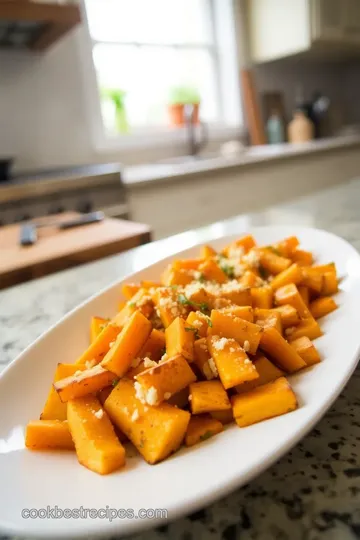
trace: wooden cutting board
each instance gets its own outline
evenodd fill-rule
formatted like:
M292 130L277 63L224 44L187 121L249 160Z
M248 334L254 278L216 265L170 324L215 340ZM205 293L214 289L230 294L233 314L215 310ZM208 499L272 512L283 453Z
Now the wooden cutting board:
M24 247L19 244L21 224L17 224L0 227L0 289L33 279L61 270L125 251L132 248L151 241L151 231L148 225L122 220L107 218L100 222L66 230L59 230L55 227L38 228L38 242L32 246ZM76 218L80 215L74 211L36 219L37 224L48 220L60 222Z

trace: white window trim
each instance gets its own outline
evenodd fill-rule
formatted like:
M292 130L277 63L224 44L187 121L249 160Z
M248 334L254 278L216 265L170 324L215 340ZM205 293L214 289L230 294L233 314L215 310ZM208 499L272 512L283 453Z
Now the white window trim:
M105 132L101 110L100 93L92 53L94 41L90 34L85 4L84 0L79 1L84 23L80 48L85 100L94 149L98 154L116 150L127 150L145 148L164 149L164 156L169 147L183 147L187 140L187 128L176 128L166 127L138 129L129 134L110 137ZM233 31L229 32L222 24L217 25L215 29L217 52L219 56L218 63L221 77L226 78L227 83L226 94L226 100L224 94L224 85L220 85L221 102L226 123L207 124L208 140L220 142L245 135L241 105L240 90L238 72L238 50L234 17L234 4L239 0L212 0L214 13L225 12L229 23L233 26Z

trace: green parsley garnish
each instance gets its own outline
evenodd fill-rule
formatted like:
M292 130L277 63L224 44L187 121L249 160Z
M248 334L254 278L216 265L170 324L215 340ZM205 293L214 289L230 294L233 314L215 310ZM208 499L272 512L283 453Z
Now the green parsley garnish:
M274 254L278 256L282 256L279 250L277 249L273 246L268 246L268 248L267 249L274 253Z
M201 283L204 283L206 280L206 278L204 274L202 273L201 272L199 279L198 277L198 281Z
M190 332L194 332L194 337L196 340L199 339L198 329L193 327L185 327L185 331Z
M210 317L207 317L207 322L209 327L212 327L213 325L211 320Z
M203 441L208 439L215 434L211 431L207 431L202 435L200 436L200 440Z
M119 378L117 378L113 380L111 384L112 384L113 388L114 387L118 384L119 380Z
M260 265L259 264L258 270L260 275L263 280L267 279L268 275L267 270L266 272L265 268Z
M136 302L129 302L128 306L129 305L131 307L136 307Z
M235 276L234 267L225 263L220 263L219 265L223 272L231 279L233 279Z
M206 314L206 313L210 311L207 303L199 303L192 301L191 301L183 294L179 294L177 300L178 302L183 305L188 305L194 309L198 309Z

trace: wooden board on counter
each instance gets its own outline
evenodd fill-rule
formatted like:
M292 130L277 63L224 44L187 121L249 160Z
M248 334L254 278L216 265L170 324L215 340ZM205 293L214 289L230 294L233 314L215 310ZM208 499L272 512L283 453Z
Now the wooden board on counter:
M122 220L107 218L100 222L66 230L60 230L55 227L38 228L38 241L32 246L24 247L19 244L21 224L17 224L0 227L0 289L43 276L48 274L124 251L151 241L151 233L149 225ZM43 221L67 221L81 215L74 212L67 212L59 215L36 219L37 224Z

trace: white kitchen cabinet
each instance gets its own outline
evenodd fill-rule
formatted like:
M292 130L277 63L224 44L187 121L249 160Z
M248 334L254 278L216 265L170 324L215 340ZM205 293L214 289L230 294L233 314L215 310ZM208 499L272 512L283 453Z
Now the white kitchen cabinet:
M247 4L251 58L253 62L258 63L270 61L295 55L311 55L319 52L323 55L327 53L332 54L337 51L342 54L351 53L360 53L360 0L248 0Z

